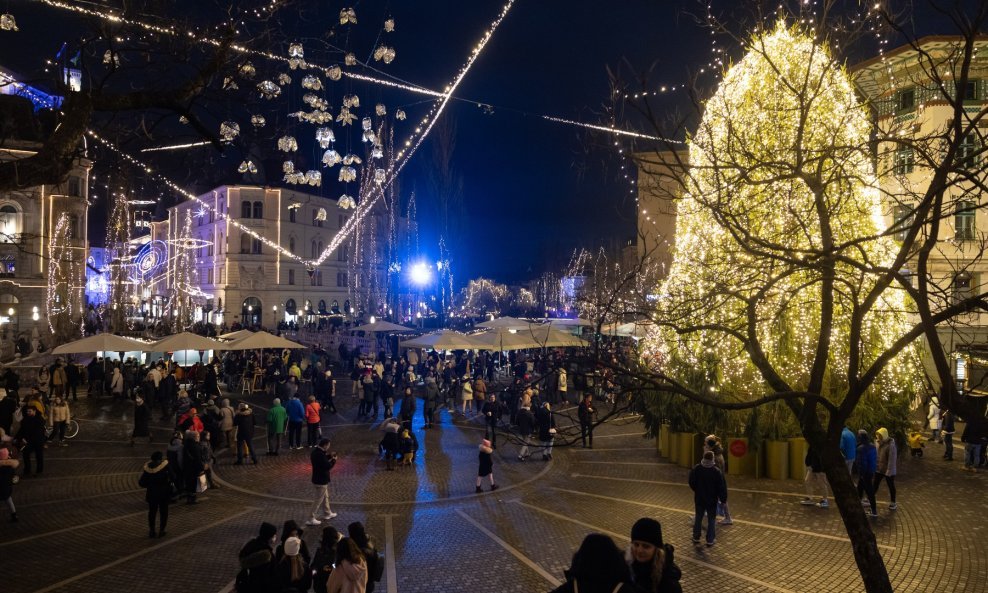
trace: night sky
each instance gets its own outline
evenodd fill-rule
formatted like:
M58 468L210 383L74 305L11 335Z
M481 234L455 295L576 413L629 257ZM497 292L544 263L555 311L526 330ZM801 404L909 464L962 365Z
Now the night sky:
M610 88L607 69L618 70L628 79L645 71L652 87L681 84L712 59L710 34L695 18L707 5L690 0L624 0L613 4L578 0L518 0L472 69L443 116L456 125L453 173L462 179L462 211L453 248L457 285L482 275L510 282L533 278L546 268L558 271L573 249L634 239L634 198L620 168L621 161L605 135L541 119L544 114L591 123L607 123ZM302 41L308 60L325 65L343 61L331 46L355 52L362 60L369 57L387 15L396 19L396 32L384 37L397 50L396 60L381 71L438 91L454 76L502 6L502 2L433 0L426 2L357 2L359 25L340 28L337 18L341 4L305 2L280 11L268 39L251 46L285 56L288 41ZM246 154L261 155L269 184L280 185L280 156L271 150L274 138L286 132L300 136L299 164L318 162L322 150L307 140L313 127L290 122L284 115L300 108L301 91L297 84L276 102L246 106L251 113L263 108L270 125L254 137L242 102L229 95L204 102L204 122L214 129L227 118L240 122L245 136L223 155L206 147L148 160L196 192L222 182L237 183L236 167ZM88 30L85 22L40 4L15 2L8 9L17 18L21 32L0 34L0 63L29 77L40 76L43 59ZM423 257L436 258L436 201L430 180L435 133L419 150L399 178L398 189L405 199L414 190L418 204ZM338 111L342 94L360 94L361 116L370 114L377 101L407 110L409 119L396 127L396 138L403 138L430 107L429 97L344 80L328 90L333 113ZM195 139L172 118L158 123L153 140L135 137L119 138L128 150ZM203 22L216 22L217 10L194 3L178 2L173 14ZM92 214L91 243L101 243L105 197L101 197ZM344 190L335 180L335 168L330 182L307 191L337 198ZM288 69L255 58L259 81ZM666 102L668 109L682 108L688 102L684 92ZM163 191L147 180L138 183L148 195ZM353 183L346 193L357 194Z

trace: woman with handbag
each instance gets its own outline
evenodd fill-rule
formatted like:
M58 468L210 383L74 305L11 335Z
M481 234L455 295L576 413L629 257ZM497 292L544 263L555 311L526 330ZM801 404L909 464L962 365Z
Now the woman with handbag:
M556 428L554 419L549 402L545 402L536 412L536 419L538 426L539 438L543 448L543 453L542 458L544 462L552 459L552 446L554 437L556 432Z
M182 473L186 488L187 504L196 504L197 493L206 490L204 453L200 443L200 433L191 430L186 433L182 454Z

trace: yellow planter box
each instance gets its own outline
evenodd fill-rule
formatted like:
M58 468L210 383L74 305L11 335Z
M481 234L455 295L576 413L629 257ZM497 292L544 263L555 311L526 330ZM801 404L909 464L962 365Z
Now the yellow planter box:
M767 441L764 443L766 475L769 479L782 480L788 479L789 475L789 447L790 445L788 441Z
M803 479L805 475L805 459L808 448L808 444L806 440L801 437L787 439L790 445L789 454L789 474L791 479Z
M699 454L696 446L697 436L693 432L679 433L680 440L679 453L677 464L686 468L691 468L699 461Z
M660 426L659 434L657 438L657 446L659 451L659 455L663 457L670 457L669 451L670 447L670 430L669 425L664 424Z
M679 437L680 433L671 431L669 432L668 457L671 463L678 463L680 439Z
M725 454L728 475L741 476L755 476L756 472L756 466L757 454L751 449L747 438L741 437L728 437L725 442Z

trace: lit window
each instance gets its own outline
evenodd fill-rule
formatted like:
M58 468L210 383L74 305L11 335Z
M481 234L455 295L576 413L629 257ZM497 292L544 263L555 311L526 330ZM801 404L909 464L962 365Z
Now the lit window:
M902 242L904 241L908 232L912 226L915 219L915 215L913 207L906 205L896 205L893 214L893 223L896 230L894 236L895 240Z
M954 278L952 295L954 304L960 303L967 299L971 298L973 295L972 289L974 284L973 277L970 273L964 272L960 272Z
M895 154L894 171L896 175L905 175L913 172L914 164L914 153L912 147L904 146L906 147L900 147L896 150Z
M895 98L895 106L897 111L900 112L906 111L914 109L916 105L915 96L915 88L910 88L908 89L904 89L896 93Z
M959 168L966 169L972 169L978 164L979 158L979 148L978 141L972 133L963 138L958 147L956 155L955 163Z

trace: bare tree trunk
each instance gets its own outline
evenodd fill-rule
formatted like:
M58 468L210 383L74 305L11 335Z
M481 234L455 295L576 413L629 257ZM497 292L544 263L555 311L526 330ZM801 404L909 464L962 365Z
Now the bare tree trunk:
M854 483L836 444L828 443L823 456L824 467L833 493L834 499L851 542L855 560L867 593L893 593L893 588L884 561L878 548L876 539L859 497Z

